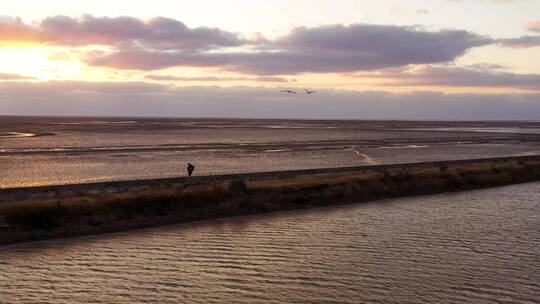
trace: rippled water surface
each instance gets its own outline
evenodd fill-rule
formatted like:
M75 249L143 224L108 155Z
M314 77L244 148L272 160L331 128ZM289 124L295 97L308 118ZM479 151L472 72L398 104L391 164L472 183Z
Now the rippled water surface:
M23 244L0 248L0 303L11 303L283 303L540 303L540 182L499 188L448 194L398 199L333 208L305 210L164 227L118 234Z

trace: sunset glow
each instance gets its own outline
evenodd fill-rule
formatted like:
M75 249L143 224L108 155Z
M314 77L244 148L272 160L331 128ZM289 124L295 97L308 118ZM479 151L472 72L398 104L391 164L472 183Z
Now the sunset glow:
M450 94L538 94L540 89L540 47L540 3L532 1L418 1L361 1L343 0L337 4L333 1L239 1L233 5L208 1L157 1L152 6L122 1L96 1L76 5L70 1L48 1L46 5L30 11L25 9L31 2L23 1L3 5L4 16L0 18L0 81L7 85L12 82L45 83L52 81L71 81L103 83L142 83L167 87L245 87L271 89L290 88L306 88L360 92L412 93L429 91ZM449 18L459 13L460 19ZM210 2L214 10L206 10Z

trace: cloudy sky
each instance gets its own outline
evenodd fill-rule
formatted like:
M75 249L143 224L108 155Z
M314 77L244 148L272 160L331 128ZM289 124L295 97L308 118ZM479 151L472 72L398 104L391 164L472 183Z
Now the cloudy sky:
M20 0L2 2L0 21L0 114L160 116L203 117L382 119L467 119L540 120L540 0L320 0L142 1L32 1ZM317 94L303 95L303 88L316 90ZM285 89L299 91L297 95L280 93Z

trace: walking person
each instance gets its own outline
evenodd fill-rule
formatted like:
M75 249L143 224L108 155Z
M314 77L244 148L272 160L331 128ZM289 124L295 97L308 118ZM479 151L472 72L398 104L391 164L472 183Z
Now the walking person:
M187 167L187 171L189 176L192 176L193 170L194 172L195 166L193 164L189 163L188 163Z

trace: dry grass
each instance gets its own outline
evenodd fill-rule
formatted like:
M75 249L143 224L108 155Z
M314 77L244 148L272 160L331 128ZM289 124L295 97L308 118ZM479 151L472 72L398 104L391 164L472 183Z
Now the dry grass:
M301 187L314 186L326 184L336 184L346 182L353 180L364 180L381 177L383 173L377 172L364 172L360 173L352 172L347 173L337 174L327 174L305 175L298 176L287 178L251 181L247 182L248 186L253 189L262 188L271 188L294 187Z
M18 201L0 205L0 216L6 223L20 227L29 231L48 231L52 234L69 231L106 232L122 227L126 229L159 224L255 213L357 202L375 199L486 187L540 179L540 161L530 161L522 164L517 161L493 162L479 162L469 164L453 164L404 169L373 169L363 172L332 173L296 176L285 178L250 181L219 181L206 184L166 186L155 189L142 189L116 193L81 193L50 198Z

